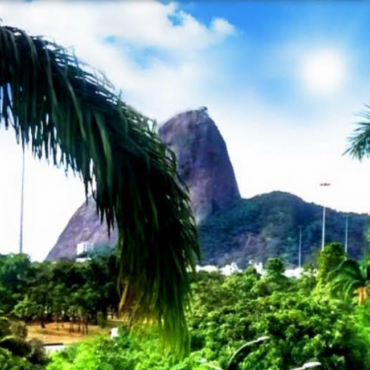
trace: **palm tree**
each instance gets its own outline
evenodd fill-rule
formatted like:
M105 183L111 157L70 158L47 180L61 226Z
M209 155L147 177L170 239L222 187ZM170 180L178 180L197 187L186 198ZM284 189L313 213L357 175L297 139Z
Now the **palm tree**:
M370 261L361 264L353 260L347 260L342 262L338 269L333 271L331 275L332 281L329 283L331 291L334 295L340 295L347 299L353 299L355 296L359 305L364 305L370 296Z
M358 123L358 126L353 135L350 139L350 145L346 152L346 153L357 159L361 160L366 157L370 157L370 104L365 105L365 110L361 113L362 121ZM368 284L370 279L369 262L365 265L359 266L355 266L354 260L352 262L354 272L356 277L361 278L361 280L356 281L363 281L357 289L359 303L362 303L368 299L369 295L369 289Z
M358 126L353 135L350 139L350 145L346 152L346 153L357 159L361 160L366 157L370 157L370 104L365 106L366 109L361 113L362 121L358 123Z
M18 142L30 146L34 155L45 158L57 166L61 165L79 175L84 184L86 195L91 191L97 203L97 213L108 225L109 230L116 226L118 233L118 246L120 269L120 281L124 284L123 307L135 301L137 318L157 319L161 330L170 342L175 344L177 350L183 350L188 339L185 315L190 289L188 270L195 270L195 257L199 256L198 237L187 190L178 175L174 153L160 142L153 122L122 101L107 79L80 62L71 51L41 37L32 37L17 28L0 26L0 119L6 128L13 127Z

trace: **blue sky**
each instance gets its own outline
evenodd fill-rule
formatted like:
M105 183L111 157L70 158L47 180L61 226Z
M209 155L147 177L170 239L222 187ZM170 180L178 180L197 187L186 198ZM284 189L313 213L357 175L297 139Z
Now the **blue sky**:
M151 1L81 2L36 0L31 2L0 2L0 16L5 24L20 27L32 34L47 35L63 45L73 47L80 58L104 72L123 94L125 100L160 123L183 110L207 106L226 141L242 195L246 198L274 190L289 191L308 201L326 205L339 210L370 213L370 162L360 163L342 155L347 146L347 139L355 128L356 115L370 99L370 49L368 45L368 26L370 22L370 3L357 1L215 1L161 2ZM46 255L71 216L85 197L80 181L27 155L25 250L39 260ZM8 226L0 234L0 252L16 251L18 242L21 159L21 149L16 146L13 133L0 130L0 172L8 174L0 183L0 224ZM319 182L332 182L332 187L324 191L319 186Z
M231 88L242 89L246 86L252 87L266 98L269 103L283 107L289 105L289 109L300 110L309 104L312 109L321 108L319 102L304 94L296 83L294 74L290 73L294 66L295 60L284 49L295 48L315 52L316 49L332 48L341 50L347 53L354 69L350 86L354 88L369 80L370 75L368 65L370 54L367 44L368 27L370 16L370 3L357 1L304 1L300 2L288 1L205 1L203 2L190 2L185 8L189 9L196 18L208 23L215 17L223 17L236 27L238 35L230 39L222 48L225 52L223 59L224 71Z

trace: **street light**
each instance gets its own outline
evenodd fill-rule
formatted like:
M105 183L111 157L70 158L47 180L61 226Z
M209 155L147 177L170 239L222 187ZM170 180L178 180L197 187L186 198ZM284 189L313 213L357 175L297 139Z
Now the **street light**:
M264 336L252 341L247 343L243 345L233 354L228 362L228 364L226 370L230 370L233 368L232 366L236 358L243 350L252 345L255 344L261 343L269 339L269 337L268 336ZM316 361L312 361L304 364L300 367L292 369L290 370L303 370L316 368L321 366L321 363ZM202 364L207 366L212 369L217 370L223 370L223 369L215 365L208 363L206 359L204 358L203 358L198 361Z
M217 370L223 370L223 369L215 365L209 363L203 362L201 363L207 366L212 369Z
M302 264L302 226L299 226L299 240L298 257L298 261L299 273L301 272Z
M237 350L234 353L230 358L227 365L226 370L231 370L234 368L233 366L238 356L247 348L255 344L259 344L269 339L269 337L267 336L262 336L255 340L249 342L243 345ZM206 359L201 359L201 363L207 366L212 369L217 370L223 370L223 369L215 365L209 363L208 364Z
M319 362L309 362L305 363L305 364L298 368L292 369L293 370L302 370L315 368L321 366L321 363Z
M322 242L321 249L323 250L325 246L325 230L326 212L326 208L324 204L323 206L323 210L322 227ZM327 187L328 187L332 184L328 183L321 183L320 186Z
M236 359L246 348L251 346L252 345L261 343L269 339L269 337L267 336L263 336L253 341L247 343L241 346L232 356L228 362L226 370L230 370L233 369L233 365Z
M349 216L347 212L346 216L345 229L345 253L348 254L348 220Z

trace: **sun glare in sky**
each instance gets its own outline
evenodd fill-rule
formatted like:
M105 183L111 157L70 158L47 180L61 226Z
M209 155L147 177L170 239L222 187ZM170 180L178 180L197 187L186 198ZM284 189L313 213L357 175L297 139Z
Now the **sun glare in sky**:
M312 93L323 95L331 94L337 92L342 86L345 80L346 68L345 58L337 51L329 50L322 50L306 57L303 64L302 75L304 86L309 89Z

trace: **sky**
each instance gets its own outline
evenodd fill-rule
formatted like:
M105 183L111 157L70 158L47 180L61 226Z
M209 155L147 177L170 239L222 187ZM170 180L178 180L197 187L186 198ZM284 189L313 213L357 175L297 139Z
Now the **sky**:
M242 196L246 198L276 190L291 192L307 201L325 205L340 211L370 213L370 161L359 162L343 155L366 103L370 102L370 79L368 37L368 26L370 19L370 3L357 1L210 1L95 1L85 2L35 0L31 1L0 1L1 24L19 27L34 35L43 35L63 45L74 49L79 58L105 73L122 94L125 101L161 124L175 114L185 110L206 106L225 139ZM26 154L24 249L34 259L43 259L54 244L70 218L84 200L84 189L79 179ZM0 128L0 253L17 252L19 243L19 232L22 152L13 132ZM324 189L318 185L328 181L332 186Z

